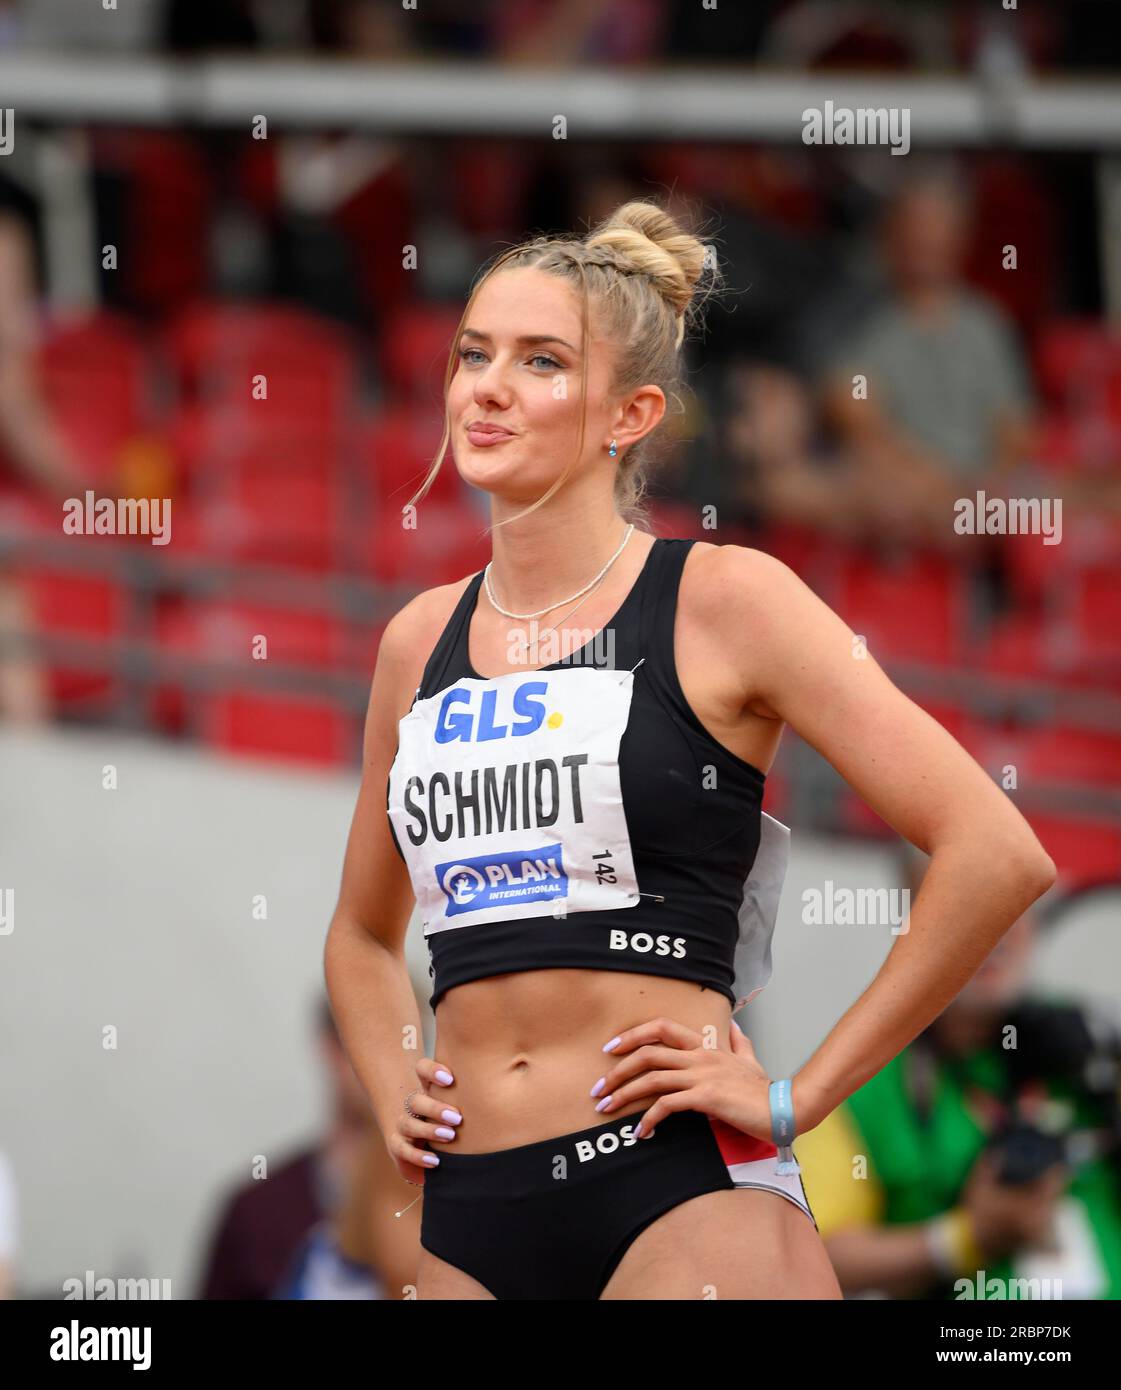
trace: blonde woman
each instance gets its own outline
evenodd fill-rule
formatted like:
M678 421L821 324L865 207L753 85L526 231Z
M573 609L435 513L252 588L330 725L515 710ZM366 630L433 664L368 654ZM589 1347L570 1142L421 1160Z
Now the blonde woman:
M381 644L369 703L364 773L325 957L328 989L343 1038L402 1176L423 1187L418 1295L427 1299L838 1298L840 1292L804 1193L790 1145L892 1058L956 995L1018 915L1051 883L1055 869L1021 816L952 738L890 683L873 659L854 660L852 632L780 562L747 548L656 537L635 525L645 451L678 381L680 343L705 269L705 247L652 202L629 202L584 239L539 238L501 254L473 288L448 365L445 439L422 494L451 446L462 478L491 496L493 557L485 572L421 593L390 622ZM784 722L820 751L871 806L933 861L909 921L877 977L793 1078L770 1079L732 1019L746 950L756 988L769 974L769 924L750 909L780 854L760 801ZM435 1057L414 1062L419 1023L402 947L415 899L432 957Z

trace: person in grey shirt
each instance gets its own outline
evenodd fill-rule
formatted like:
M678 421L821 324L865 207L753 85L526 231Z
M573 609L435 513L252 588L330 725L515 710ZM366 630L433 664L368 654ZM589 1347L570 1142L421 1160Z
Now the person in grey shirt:
M1002 492L1009 472L1030 457L1032 396L1021 351L1010 324L998 307L963 284L960 271L969 229L969 208L957 187L934 175L905 184L891 204L883 222L883 247L891 288L888 296L830 356L821 382L824 414L838 434L852 470L853 505L900 538L944 544L952 533L954 499L984 488Z

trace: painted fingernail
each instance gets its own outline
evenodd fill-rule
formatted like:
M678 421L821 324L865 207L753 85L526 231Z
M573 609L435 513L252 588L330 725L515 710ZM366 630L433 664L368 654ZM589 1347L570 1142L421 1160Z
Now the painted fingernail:
M598 1102L594 1109L598 1112L603 1111L611 1102L613 1098L610 1094Z
M462 1115L457 1111L450 1109L443 1109L441 1117L450 1124L458 1124L462 1122Z
M638 1122L634 1127L633 1133L635 1138L641 1137L643 1128L641 1122Z
M590 1094L593 1098L599 1095L605 1084L605 1077L601 1077L595 1084L591 1090Z
M441 1069L436 1071L435 1075L435 1079L442 1084L449 1085L454 1083L454 1078L445 1070Z
M438 1156L430 1153L425 1153L422 1158L423 1163L429 1166L437 1166L440 1161Z
M456 1138L456 1131L450 1128L443 1126L438 1126L435 1131L436 1136L441 1139L450 1140Z
M604 1052L608 1052L614 1049L618 1045L622 1038L617 1036L604 1045L602 1049Z

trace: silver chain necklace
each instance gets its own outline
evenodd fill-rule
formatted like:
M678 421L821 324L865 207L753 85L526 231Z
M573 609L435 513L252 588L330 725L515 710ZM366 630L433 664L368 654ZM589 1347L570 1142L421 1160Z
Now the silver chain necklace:
M537 636L537 642L549 633L558 631L561 625L569 620L577 610L585 604L591 593L582 598L556 625L549 625L541 629ZM528 659L528 655L531 645L528 635L521 649Z
M588 593L604 576L621 553L635 528L632 522L627 527L622 541L614 554L588 585L566 598L533 613L518 613L507 610L498 604L490 583L490 572L493 561L487 563L484 573L484 585L489 600L495 609L505 617L520 620L527 620L536 618Z

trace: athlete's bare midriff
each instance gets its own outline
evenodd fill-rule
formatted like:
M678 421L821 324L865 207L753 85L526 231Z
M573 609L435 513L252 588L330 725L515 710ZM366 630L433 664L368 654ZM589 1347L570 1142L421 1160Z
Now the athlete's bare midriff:
M611 1055L602 1052L603 1045L626 1029L665 1015L709 1038L719 1050L729 1051L730 1003L720 992L684 981L610 971L552 969L497 976L449 989L437 1006L434 1057L452 1071L455 1086L430 1088L456 1105L465 1117L448 1149L464 1153L508 1148L591 1127L608 1119L649 1109L655 1096L604 1113L597 1113L590 1089L612 1064Z

